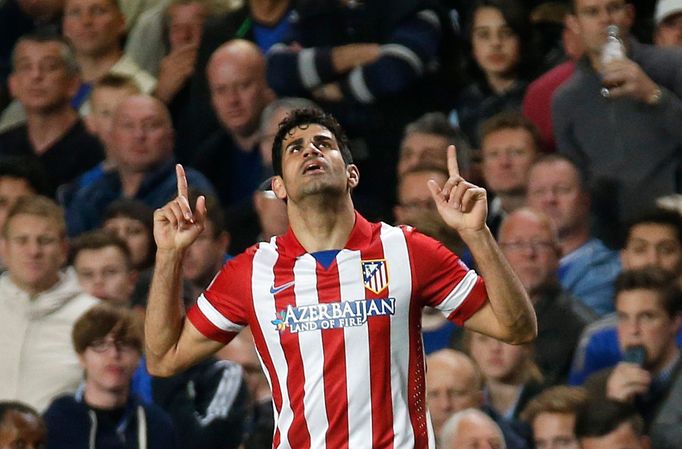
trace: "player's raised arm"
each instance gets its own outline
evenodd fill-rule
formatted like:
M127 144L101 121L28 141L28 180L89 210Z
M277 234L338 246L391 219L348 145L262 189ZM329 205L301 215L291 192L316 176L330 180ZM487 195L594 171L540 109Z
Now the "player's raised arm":
M487 212L486 190L465 180L459 173L455 147L451 145L448 149L448 164L449 178L444 185L440 186L433 180L429 180L429 186L439 212L446 224L457 230L474 257L478 266L478 270L485 280L488 302L485 306L466 321L465 326L477 332L483 333L510 343L518 344L530 341L537 335L537 321L533 307L521 283L505 259L486 224Z
M184 316L184 308L181 298L181 284L182 262L185 251L197 238L203 230L206 212L204 196L198 198L193 211L188 200L188 186L184 170L179 163L176 167L178 195L163 207L154 211L154 233L157 249L154 272L149 294L145 320L145 339L147 363L150 374L162 376L169 375L182 370L219 349L222 345L203 336Z

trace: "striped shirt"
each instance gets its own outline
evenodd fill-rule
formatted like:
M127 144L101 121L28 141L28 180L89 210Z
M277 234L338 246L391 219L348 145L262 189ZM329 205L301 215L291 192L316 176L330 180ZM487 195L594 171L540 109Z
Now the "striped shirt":
M482 278L436 241L409 228L369 222L356 213L356 222L346 245L327 269L302 247L292 232L255 246L226 264L187 316L200 332L216 341L227 342L245 326L250 325L262 365L271 387L275 413L274 448L384 449L434 448L434 438L426 406L425 371L420 325L422 307L427 305L438 309L451 320L460 325L483 306L487 296Z

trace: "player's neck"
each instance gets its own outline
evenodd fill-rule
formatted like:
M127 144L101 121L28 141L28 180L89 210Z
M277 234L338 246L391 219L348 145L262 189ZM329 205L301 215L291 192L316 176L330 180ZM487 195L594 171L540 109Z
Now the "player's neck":
M288 213L290 226L303 248L310 253L327 250L342 249L347 242L355 222L355 213L352 202L349 198L345 201L311 204L289 204Z

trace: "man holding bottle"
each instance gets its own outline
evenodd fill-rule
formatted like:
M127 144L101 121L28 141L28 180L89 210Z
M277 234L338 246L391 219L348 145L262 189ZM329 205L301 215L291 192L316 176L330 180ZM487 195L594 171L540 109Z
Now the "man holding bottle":
M555 135L559 151L574 159L585 173L592 175L598 189L595 193L595 210L613 211L610 217L599 217L609 222L618 222L633 216L643 208L651 207L655 198L679 190L679 168L682 161L682 99L682 50L661 48L639 43L628 34L634 20L634 8L624 0L572 0L572 11L567 20L568 26L582 39L586 52L577 64L575 74L556 93L553 103L553 115ZM604 58L604 49L613 57L613 42L623 41L623 56Z

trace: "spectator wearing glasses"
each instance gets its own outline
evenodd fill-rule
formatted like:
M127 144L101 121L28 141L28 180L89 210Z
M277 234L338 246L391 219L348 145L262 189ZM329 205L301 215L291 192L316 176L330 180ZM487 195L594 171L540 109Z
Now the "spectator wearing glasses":
M130 393L130 382L142 352L142 328L130 311L103 304L91 309L75 323L72 334L73 345L84 372L84 381L76 394L63 396L53 401L44 416L49 436L48 449L124 448L173 449L177 447L174 428L168 415L156 406L141 403L136 396Z
M574 349L584 326L595 319L595 315L582 303L562 289L556 275L559 264L560 253L556 230L550 218L542 213L525 208L521 208L507 216L501 224L498 237L502 251L519 277L533 304L538 318L538 336L536 342L535 359L543 374L548 385L556 384L564 381L569 369Z
M71 181L100 162L104 154L99 141L87 132L85 125L69 102L76 93L80 82L79 67L73 49L62 37L49 34L30 34L19 39L13 51L12 70L8 81L10 90L24 117L23 121L3 130L0 136L0 155L28 157L37 161L47 172L45 177L49 188L47 192L52 196L58 186Z

